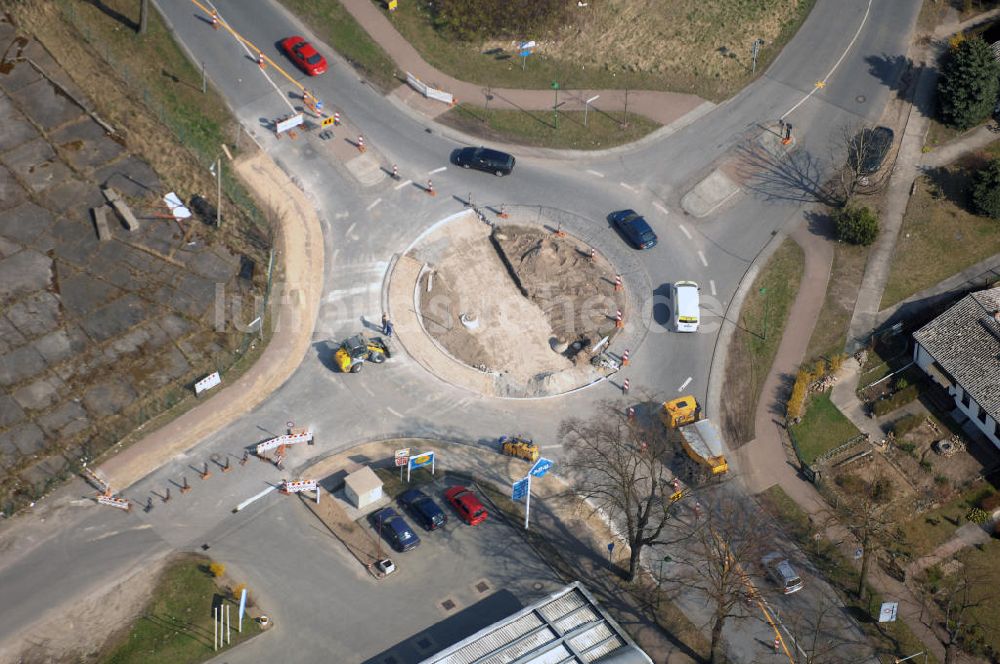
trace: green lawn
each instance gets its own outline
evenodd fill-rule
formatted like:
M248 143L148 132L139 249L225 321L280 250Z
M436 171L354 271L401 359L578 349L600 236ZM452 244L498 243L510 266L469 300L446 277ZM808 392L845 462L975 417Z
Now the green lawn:
M813 360L822 357L828 358L844 352L848 330L869 252L869 248L838 242L834 248L834 260L825 299L810 340L806 355L807 360Z
M829 391L809 396L806 409L800 423L790 427L798 444L798 451L803 462L811 465L815 459L826 452L835 448L861 432L838 410L830 400Z
M1000 221L978 216L967 211L964 200L969 178L960 168L952 167L937 178L944 183L935 187L926 177L917 178L915 192L908 205L894 253L889 277L881 303L882 309L890 306L961 271L974 264L1000 252ZM1000 146L995 142L990 149L997 150Z
M804 268L804 254L798 244L788 237L778 248L756 278L739 314L730 313L739 321L729 347L723 398L723 427L731 440L744 442L753 438L753 415L765 378L769 372L782 337L789 310L797 292Z
M949 502L938 508L916 516L901 525L904 541L900 543L900 547L907 550L911 555L915 559L927 554L952 537L956 529L966 523L964 518L970 507L977 505L979 499L987 488L984 482L980 482Z
M587 115L587 126L584 125L584 112L560 112L557 123L553 113L548 111L486 110L473 105L461 104L438 118L440 122L466 132L497 141L551 148L584 150L603 149L635 141L659 128L659 124L635 114L629 114L627 127L623 129L621 125L625 118L621 112L609 113L591 110Z
M758 57L756 73L759 77L810 13L815 0L771 0L752 2L725 0L677 0L652 6L629 0L593 3L582 9L571 3L558 35L527 35L523 38L537 40L540 47L523 63L515 46L516 37L463 41L434 29L430 3L400 0L397 10L389 14L385 0L373 0L407 41L417 49L429 64L460 80L495 87L546 89L556 80L566 89L665 89L692 93L717 102L730 97L751 80L750 45L756 37L765 40Z
M164 571L154 591L152 600L127 633L103 660L103 664L192 664L209 660L219 655L213 648L213 607L220 602L230 605L230 618L233 629L229 649L258 634L260 629L255 621L244 617L242 633L236 631L238 603L222 599L223 593L207 569L209 559L199 556L187 556L171 563Z
M966 619L987 646L995 653L1000 652L1000 593L995 592L1000 585L1000 567L996 564L1000 557L1000 541L992 539L980 549L970 548L957 556L969 570L969 576L976 583L971 600L977 604L969 610Z
M312 29L320 39L329 44L341 55L347 59L381 90L387 92L400 83L395 64L384 50L378 46L338 0L281 0L284 5Z

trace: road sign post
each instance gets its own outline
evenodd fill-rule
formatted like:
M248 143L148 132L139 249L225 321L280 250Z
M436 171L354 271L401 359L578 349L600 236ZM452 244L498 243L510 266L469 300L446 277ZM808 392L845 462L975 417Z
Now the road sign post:
M403 448L401 449L395 450L394 454L395 464L400 470L400 480L403 481L403 467L408 465L410 454L410 448Z
M531 474L517 481L512 484L512 500L518 501L524 498L526 506L525 509L525 529L528 529L528 523L530 507L530 486Z
M595 95L585 101L585 111L584 126L587 127L588 125L588 113L590 104L598 99L600 95Z

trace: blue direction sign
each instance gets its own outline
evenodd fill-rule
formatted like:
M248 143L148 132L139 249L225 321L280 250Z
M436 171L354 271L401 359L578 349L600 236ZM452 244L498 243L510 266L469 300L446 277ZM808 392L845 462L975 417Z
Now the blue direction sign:
M529 489L529 480L527 477L516 481L512 484L512 500L517 501L523 500L527 494Z
M551 469L554 464L554 461L544 458L539 458L537 462L532 467L529 474L536 477L542 477Z

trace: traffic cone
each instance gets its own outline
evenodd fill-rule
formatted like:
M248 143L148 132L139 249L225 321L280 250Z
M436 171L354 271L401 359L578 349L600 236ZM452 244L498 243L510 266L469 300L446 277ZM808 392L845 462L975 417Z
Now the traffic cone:
M616 274L615 279L615 283L614 288L615 292L620 292L623 290L622 277L620 274Z
M629 379L625 378L622 385L622 390L623 394L627 394L629 391L630 387L630 383Z
M616 310L615 321L615 325L616 329L620 329L624 327L623 319L621 310Z
M359 135L357 141L357 146L360 152L363 153L366 151L363 136Z
M225 463L222 467L221 469L223 473L229 472L231 469L230 463L230 459L227 455Z
M216 10L212 10L211 22L213 29L218 30L219 28L219 18Z
M186 476L183 479L183 484L181 487L181 491L182 493L186 493L190 491L191 489L190 485L188 483Z
M621 366L623 367L628 366L629 362L629 355L630 351L626 349L623 353L621 360Z
M562 229L561 222L560 225L559 223L555 232L555 236L559 238L563 238L567 235L566 234Z
M212 474L209 469L209 464L205 462L203 471L199 473L202 480L206 480L212 476Z
M399 174L398 167L396 164L392 164L392 177L395 181L399 179Z
M778 654L780 649L780 639L781 638L777 637L774 640L774 650L775 654Z
M634 420L636 416L636 412L634 407L628 407L627 410L627 416L629 420Z
M501 203L499 217L505 219L507 219L509 215L507 214L505 205Z
M433 182L429 178L426 190L428 194L432 196L436 196L436 193L433 187Z
M333 118L334 116L334 125L338 127L341 123L341 118L339 112L335 112Z
M596 257L596 253L595 249L591 248L589 256L589 260L593 263Z
M257 62L261 70L264 70L266 65L264 56L262 52L258 52L258 57Z

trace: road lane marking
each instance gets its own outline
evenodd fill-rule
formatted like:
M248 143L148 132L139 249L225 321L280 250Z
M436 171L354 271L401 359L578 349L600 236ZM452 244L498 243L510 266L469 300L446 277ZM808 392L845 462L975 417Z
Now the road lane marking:
M604 174L597 171L588 169L586 172L597 177L604 178L605 176Z
M665 215L669 215L669 210L662 205L654 201L653 205L654 207Z
M400 418L404 417L399 413L390 407L387 407L386 410L396 417Z
M277 485L269 486L269 487L252 497L240 503L233 511L238 512L257 500L264 497L278 488Z
M350 235L355 228L357 224L357 222L355 222L350 225L346 231L345 235Z
M434 174L448 170L446 169L448 168L443 166L436 169L429 171L429 174Z
M382 202L382 198L378 198L366 208L369 212L371 210Z
M412 180L408 179L394 187L394 189L398 191L399 190L411 184L412 184Z
M620 186L634 193L638 193L638 189L624 182L619 182Z
M690 383L692 381L692 377L689 376L678 389L677 391L680 392L684 390Z
M691 234L686 228L683 224L679 224L680 229L685 235L689 240L693 238Z
M710 289L711 293L712 296L716 296L717 294L716 284L715 284L714 280L709 280Z
M708 267L708 263L703 251L699 250L697 253L699 258L702 263L704 267Z
M350 216L350 213L346 211L342 211L344 212L339 212L334 214L334 218L337 219L341 219L346 218Z

